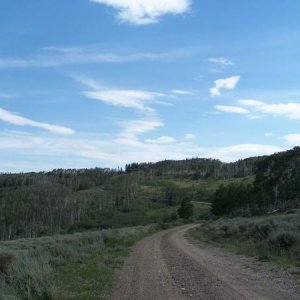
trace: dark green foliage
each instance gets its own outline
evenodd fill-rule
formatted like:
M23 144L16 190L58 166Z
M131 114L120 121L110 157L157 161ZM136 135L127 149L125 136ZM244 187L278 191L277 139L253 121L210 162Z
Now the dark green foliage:
M258 162L256 170L254 183L250 185L238 184L239 185L222 186L217 190L213 198L212 205L212 211L216 216L225 215L231 215L229 216L240 215L248 216L276 212L282 210L286 210L300 207L300 148L297 147L292 150L275 154L264 158Z
M180 208L178 210L178 214L180 217L181 218L186 219L190 219L193 215L194 206L188 198L186 198L182 200Z
M262 157L247 158L249 159L240 160L234 163L223 163L219 160L211 159L195 158L177 161L171 160L167 160L154 163L134 163L126 165L126 173L141 171L148 177L160 177L164 179L177 178L187 178L195 180L206 178L224 179L244 177L253 175L255 164L260 161Z
M219 187L214 196L212 202L212 213L218 216L226 214L231 215L234 213L238 212L239 209L243 208L243 213L246 214L249 212L251 206L251 202L253 190L252 186L248 184L247 185L243 184L230 184L232 185L225 186L223 185Z

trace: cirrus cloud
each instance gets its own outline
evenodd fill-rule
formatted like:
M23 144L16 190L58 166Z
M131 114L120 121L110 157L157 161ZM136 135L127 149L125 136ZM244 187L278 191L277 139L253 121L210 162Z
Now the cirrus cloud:
M176 139L170 136L162 136L156 139L146 139L145 141L146 143L155 144L171 144L176 142Z
M219 105L216 105L215 108L216 110L224 112L240 114L249 114L250 112L250 111L244 108L236 106Z
M7 122L14 125L21 126L28 126L40 128L53 133L65 135L73 134L75 132L71 129L66 127L54 125L46 123L39 122L23 117L19 115L0 108L0 120Z

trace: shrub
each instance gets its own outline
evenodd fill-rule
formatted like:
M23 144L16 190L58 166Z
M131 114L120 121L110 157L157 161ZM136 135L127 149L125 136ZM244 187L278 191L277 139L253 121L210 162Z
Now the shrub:
M189 199L186 198L182 200L180 208L178 210L178 214L181 218L186 219L188 219L192 217L193 215L194 206L193 205Z
M247 229L247 225L245 224L240 224L238 227L240 233L244 233Z
M13 254L9 253L0 253L0 273L2 273L4 275L9 275L11 267L12 264L15 258L15 256Z
M295 236L291 233L287 232L280 232L271 236L268 241L270 247L272 248L276 248L282 250L287 250L295 244L297 240Z

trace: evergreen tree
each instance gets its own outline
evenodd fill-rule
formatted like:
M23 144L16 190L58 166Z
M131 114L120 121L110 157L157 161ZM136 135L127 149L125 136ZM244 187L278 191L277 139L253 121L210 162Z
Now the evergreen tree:
M186 219L188 219L192 217L193 215L194 206L193 205L189 199L185 198L184 198L181 203L181 205L179 209L178 210L178 214L181 218Z

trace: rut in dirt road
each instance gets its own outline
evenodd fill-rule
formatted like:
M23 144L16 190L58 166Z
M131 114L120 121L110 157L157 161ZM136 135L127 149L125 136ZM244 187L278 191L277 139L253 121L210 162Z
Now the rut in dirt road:
M297 293L293 278L283 270L271 271L267 266L258 264L253 258L235 255L212 247L199 247L192 244L184 238L185 232L196 225L187 225L160 232L142 240L134 246L131 255L125 262L124 266L120 272L118 287L107 299L120 300L158 300L211 299L230 300L254 299L285 300L300 299L299 293Z

